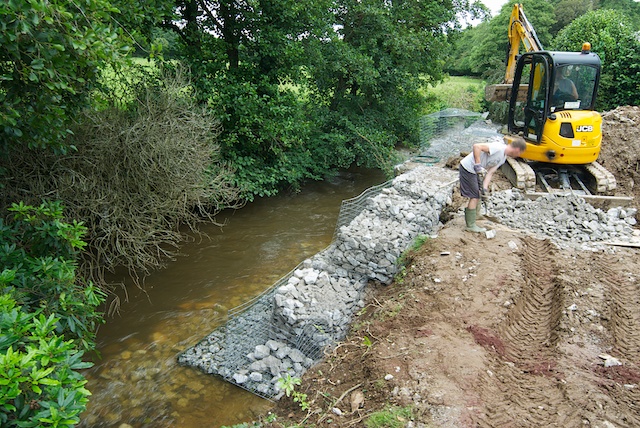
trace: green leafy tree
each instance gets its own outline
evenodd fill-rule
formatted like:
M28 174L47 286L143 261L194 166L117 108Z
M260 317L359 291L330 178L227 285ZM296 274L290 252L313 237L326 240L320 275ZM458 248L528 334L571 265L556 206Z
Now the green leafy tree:
M554 5L554 12L556 20L552 26L551 31L554 36L563 28L570 24L575 19L592 10L598 9L599 5L599 0L561 0Z
M189 65L198 100L214 109L222 124L221 155L236 168L236 182L244 191L244 197L272 195L284 186L296 187L302 180L320 178L333 169L354 164L380 166L387 164L394 145L400 142L416 142L417 114L423 101L418 92L424 81L437 81L442 77L443 55L451 37L457 30L457 13L479 13L484 9L467 1L398 2L335 0L312 1L274 0L244 1L176 0L171 13L166 12L154 25L174 31L180 41L179 58ZM157 1L150 7L154 10L167 2ZM113 0L119 5L128 0Z
M636 31L640 31L640 2L633 0L600 0L600 8L603 9L615 10L623 14L627 23Z
M95 349L95 331L103 316L95 310L104 300L104 295L90 284L83 286L76 284L75 259L85 245L81 238L85 228L76 221L70 224L62 221L62 208L59 203L47 202L38 207L16 203L9 209L9 220L0 222L0 283L0 425L8 427L70 427L78 423L80 413L85 410L90 393L85 388L86 381L79 371L92 365L82 360L83 352Z
M592 51L598 54L602 61L602 72L598 95L597 108L603 110L609 110L621 105L637 105L640 98L640 42L637 37L632 26L621 12L602 9L590 12L575 20L559 33L553 44L554 49L576 51L580 49L583 42L590 42L592 46Z
M309 73L313 80L311 86L314 103L322 109L322 128L326 135L340 135L339 154L344 153L346 160L369 166L384 166L396 144L415 144L417 140L417 118L423 102L418 90L427 83L439 81L444 76L445 54L449 46L449 35L459 30L456 14L481 10L467 2L405 1L400 2L337 0L332 9L334 16L329 22L335 25L336 31L327 30L327 37L316 41L311 47L316 50L310 56L313 61Z
M316 149L310 141L309 134L313 126L306 109L305 89L301 85L303 69L308 60L304 48L304 39L314 37L319 20L327 13L328 3L308 0L300 1L286 0L237 1L179 0L174 2L170 14L165 7L167 2L158 1L153 3L156 10L162 10L154 25L173 32L178 36L174 55L188 66L192 75L191 79L197 100L214 111L222 126L220 137L221 156L235 168L235 179L245 198L272 195L286 185L296 186L305 178L318 178L331 168L314 159ZM115 0L119 4L126 0Z
M102 64L113 59L119 51L118 34L110 24L110 14L115 11L107 0L87 0L80 2L70 2L66 0L6 0L0 6L0 140L5 144L19 144L30 147L52 147L65 151L64 139L69 132L69 126L78 112L87 105L89 91L96 81L99 68Z

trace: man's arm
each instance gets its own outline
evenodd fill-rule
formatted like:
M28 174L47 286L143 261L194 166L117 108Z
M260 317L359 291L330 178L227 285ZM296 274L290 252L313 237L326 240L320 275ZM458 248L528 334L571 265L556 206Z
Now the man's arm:
M571 95L573 96L574 100L578 100L579 96L577 89L573 81L569 80L569 81L571 85L571 89L572 93Z
M483 181L483 188L488 190L490 182L494 173L499 167L499 165L495 165L488 170Z

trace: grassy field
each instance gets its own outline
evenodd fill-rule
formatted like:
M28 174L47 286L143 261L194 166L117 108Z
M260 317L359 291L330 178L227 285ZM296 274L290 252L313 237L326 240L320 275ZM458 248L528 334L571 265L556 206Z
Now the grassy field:
M483 102L484 98L484 89L486 82L481 79L462 76L451 76L446 78L443 82L434 87L429 87L425 89L425 95L431 99L429 111L424 112L429 113L441 110L445 108L457 108L480 112L484 111L485 107Z

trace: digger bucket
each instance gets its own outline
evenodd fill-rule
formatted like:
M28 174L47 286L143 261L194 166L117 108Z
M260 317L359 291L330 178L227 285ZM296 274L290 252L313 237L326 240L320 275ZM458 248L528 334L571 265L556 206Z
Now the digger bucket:
M488 101L509 101L511 96L512 88L512 84L495 84L493 85L489 85L485 87L485 99ZM527 97L528 87L527 83L520 86L518 92L518 101L525 101Z

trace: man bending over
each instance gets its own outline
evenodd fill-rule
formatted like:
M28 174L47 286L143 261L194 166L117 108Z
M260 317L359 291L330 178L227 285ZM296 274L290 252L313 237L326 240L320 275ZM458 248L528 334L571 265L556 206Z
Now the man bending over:
M494 172L506 161L507 157L517 158L522 155L526 148L526 141L521 137L517 137L509 144L505 144L502 140L498 140L486 143L478 143L473 145L471 153L461 160L459 168L460 188L462 196L469 198L469 201L465 213L466 230L479 233L487 231L486 229L476 225L476 212L480 196L480 182L482 182L482 190L486 192Z

